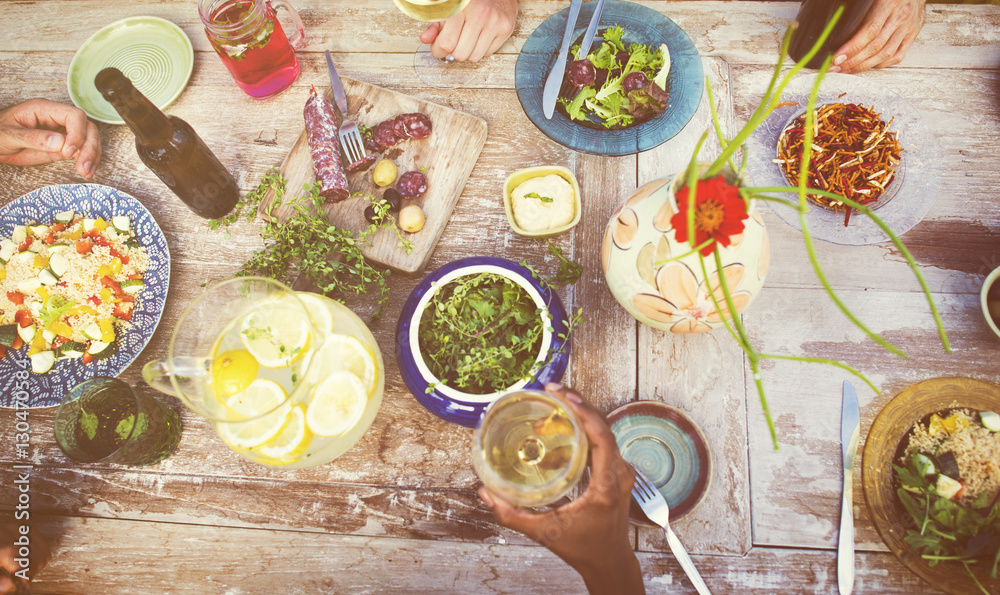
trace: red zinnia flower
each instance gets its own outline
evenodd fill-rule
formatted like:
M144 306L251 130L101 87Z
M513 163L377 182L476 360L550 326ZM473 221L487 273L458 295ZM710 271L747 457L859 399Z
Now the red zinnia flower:
M716 240L700 250L702 256L709 256L715 248L716 242L724 247L730 245L730 238L743 232L744 226L743 220L748 218L746 203L739 195L737 186L727 184L721 174L714 178L705 180L699 180L695 197L694 227L695 231L695 245L700 245L710 239ZM671 219L671 224L675 231L677 242L689 242L687 214L689 189L685 186L677 192L676 197L678 211Z

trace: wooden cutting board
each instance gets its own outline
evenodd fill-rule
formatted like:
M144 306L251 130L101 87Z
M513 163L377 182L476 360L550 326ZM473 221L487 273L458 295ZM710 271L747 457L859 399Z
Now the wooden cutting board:
M403 234L414 246L409 255L400 246L394 229L379 229L364 252L368 259L404 272L419 272L425 267L449 219L485 143L487 135L487 126L484 120L459 111L346 77L342 77L348 101L348 116L357 123L373 128L382 121L402 113L422 112L432 121L432 133L428 138L402 141L382 154L396 163L400 175L407 171L422 170L428 180L428 190L422 197L402 204L418 204L425 213L426 221L422 230L412 234ZM315 180L311 157L303 122L303 132L280 167L280 172L288 182L286 198L274 213L281 222L295 211L287 204L290 199L302 194L301 188ZM365 198L353 196L337 204L328 203L324 207L332 222L339 227L353 231L361 230L368 225L363 213L369 203ZM374 166L365 171L347 174L351 193L370 193L378 199L386 189L376 186L372 177ZM275 196L270 192L262 201L259 211L262 215ZM324 93L332 102L332 91L328 85Z

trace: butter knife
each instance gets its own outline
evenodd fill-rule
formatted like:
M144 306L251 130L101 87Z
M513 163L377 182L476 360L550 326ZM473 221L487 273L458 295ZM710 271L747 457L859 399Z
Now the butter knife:
M593 13L587 29L581 42L580 48L576 56L577 60L585 58L588 55L597 31L605 2L605 0L596 0Z
M557 100L565 72L565 68L574 30L580 11L582 0L571 0L566 27L561 47L555 63L546 79L543 90L542 105L544 114L547 119L551 119L554 113Z
M850 595L854 581L854 534L853 511L853 474L854 462L859 441L860 427L860 409L855 390L849 381L844 381L843 386L842 421L841 433L843 460L843 493L841 519L838 546L838 586L840 595Z

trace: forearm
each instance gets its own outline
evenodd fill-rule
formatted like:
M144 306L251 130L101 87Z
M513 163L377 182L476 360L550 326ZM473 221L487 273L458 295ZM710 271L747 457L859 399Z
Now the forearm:
M584 580L590 595L641 595L645 592L640 564L630 546L617 560L599 567L579 568L580 573Z

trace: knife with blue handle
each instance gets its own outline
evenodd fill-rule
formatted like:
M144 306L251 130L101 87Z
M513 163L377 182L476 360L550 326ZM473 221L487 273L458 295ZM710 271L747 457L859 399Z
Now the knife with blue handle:
M542 105L544 114L547 119L551 119L554 113L557 100L565 72L565 68L575 26L581 8L582 0L571 0L566 28L560 50L555 63L546 79L543 91Z
M843 382L842 422L841 433L843 460L843 479L844 483L838 547L838 586L840 595L850 595L854 581L854 535L853 512L853 474L854 462L859 441L860 427L860 413L858 400L854 388L847 380Z

